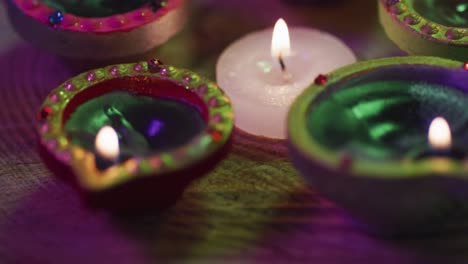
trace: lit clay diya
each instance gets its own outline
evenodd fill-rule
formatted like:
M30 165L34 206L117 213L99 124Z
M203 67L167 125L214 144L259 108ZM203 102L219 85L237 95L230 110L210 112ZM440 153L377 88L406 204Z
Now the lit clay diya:
M233 124L233 115L230 102L217 85L194 73L161 64L155 59L147 63L126 64L110 66L84 73L73 78L52 91L41 108L39 115L40 152L44 161L55 175L72 183L77 187L92 206L120 210L146 208L150 207L164 208L174 202L188 184L214 167L219 160L223 158L229 146Z
M464 61L468 60L468 2L460 0L379 0L379 6L380 20L388 36L394 42L403 50L412 55L438 56L458 60Z
M412 233L439 232L445 229L468 201L468 164L464 157L468 152L468 114L466 110L468 103L468 74L466 65L462 63L433 57L403 57L382 59L358 63L342 68L327 75L327 82L313 84L294 103L289 114L288 129L290 148L294 163L308 181L327 197L345 209L372 232L388 235Z
M21 36L32 43L50 51L65 57L83 60L105 60L128 57L142 54L162 44L182 29L186 19L186 13L184 5L185 0L137 0L127 1L83 0L79 1L65 0L11 0L9 6L9 15L13 25Z

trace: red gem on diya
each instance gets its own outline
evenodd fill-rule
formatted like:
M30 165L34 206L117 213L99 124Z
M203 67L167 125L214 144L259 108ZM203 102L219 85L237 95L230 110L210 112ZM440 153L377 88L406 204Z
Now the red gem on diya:
M328 79L329 78L325 75L321 74L319 75L318 75L314 81L315 84L318 85L322 85L326 84L326 83Z
M192 180L201 176L213 168L224 155L229 146L233 124L233 115L229 100L215 84L194 73L159 64L160 72L154 72L150 66L150 61L132 64L114 65L84 73L73 78L52 91L44 103L40 111L40 117L46 111L47 117L39 119L40 153L43 160L55 175L72 183L92 206L118 210L149 208L164 208L172 204ZM209 103L214 97L223 103L215 106ZM57 100L52 100L56 95L60 95ZM90 73L95 77L89 79ZM188 82L186 76L191 76Z
M467 70L468 72L468 62L465 62L463 65L463 69Z
M44 106L46 107L42 108L38 115L38 120L43 121L47 119L49 115L52 111L52 108L49 106Z
M140 55L165 42L182 29L186 21L185 0L175 0L155 1L141 0L123 1L87 0L78 2L66 0L10 0L9 5L9 13L10 19L17 32L24 38L32 43L59 55L71 58L95 60L105 60Z

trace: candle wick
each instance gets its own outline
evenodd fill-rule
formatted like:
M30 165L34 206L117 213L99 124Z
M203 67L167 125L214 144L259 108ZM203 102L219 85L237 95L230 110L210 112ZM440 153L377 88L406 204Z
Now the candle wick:
M290 82L292 78L291 74L287 71L286 66L286 65L283 58L282 53L279 53L278 58L279 63L281 67L282 74L285 82Z
M283 58L282 53L279 53L278 60L281 67L281 72L282 70L284 81L286 82L290 82L292 78L291 74L287 71L286 66L286 65Z
M279 63L281 67L282 72L285 72L286 71L286 67L285 62L284 63L283 57L281 53L280 52L278 57Z

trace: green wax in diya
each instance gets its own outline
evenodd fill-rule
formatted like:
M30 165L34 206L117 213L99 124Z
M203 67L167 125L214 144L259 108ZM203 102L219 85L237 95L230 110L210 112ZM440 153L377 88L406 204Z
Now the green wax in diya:
M420 14L424 17L435 22L446 26L459 27L468 27L468 0L414 0L409 2L412 3L414 10Z
M118 134L121 150L128 156L146 156L172 149L187 143L197 135L207 126L198 109L184 102L172 99L133 95L129 92L118 91L108 93L90 100L78 107L66 122L65 131L71 138L73 143L81 146L93 152L95 136L103 126L112 126Z
M50 7L57 10L68 13L83 17L101 17L112 16L112 15L125 13L136 9L140 7L149 2L148 0L40 0L45 4Z
M444 117L451 126L454 143L458 146L464 147L468 141L468 110L468 96L460 90L432 83L406 80L375 80L365 81L361 80L338 88L331 87L317 97L309 109L307 115L307 127L311 136L326 147L335 151L341 150L366 159L375 160L401 159L429 149L427 138L428 128L433 119L438 116Z

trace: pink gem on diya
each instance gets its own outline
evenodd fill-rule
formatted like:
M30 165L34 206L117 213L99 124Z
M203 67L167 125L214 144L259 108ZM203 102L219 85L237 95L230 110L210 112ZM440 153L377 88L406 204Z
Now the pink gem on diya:
M24 38L32 43L59 55L70 58L85 59L96 61L123 58L143 54L162 44L182 29L186 20L185 0L138 0L126 1L82 0L78 1L64 0L10 0L9 5L9 15L13 25L18 33Z
M465 63L432 57L396 57L362 62L347 66L327 74L327 82L316 82L301 94L293 104L288 116L288 138L293 162L307 180L325 196L342 207L371 232L386 235L444 232L465 211L468 200L468 115L466 109L468 102L468 74Z
M158 63L159 72L153 69L155 61L129 64L114 65L84 73L75 77L53 90L40 109L38 116L39 124L38 128L40 152L43 160L55 175L72 183L84 196L91 206L117 210L126 210L146 208L164 208L172 204L190 182L212 169L224 155L229 147L233 125L233 115L230 102L216 84L194 73ZM214 97L219 103L214 106L209 103ZM201 93L199 87L205 87ZM58 94L58 100L52 100ZM91 72L94 77L89 79ZM186 76L191 76L188 82ZM164 71L167 75L160 75Z

